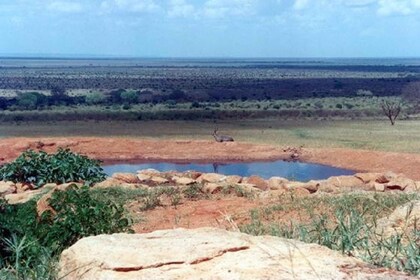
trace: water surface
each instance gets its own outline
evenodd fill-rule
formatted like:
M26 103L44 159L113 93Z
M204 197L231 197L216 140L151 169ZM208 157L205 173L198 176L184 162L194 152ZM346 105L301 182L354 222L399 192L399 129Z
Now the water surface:
M353 175L355 171L317 164L298 162L291 162L279 160L280 161L264 162L216 163L171 163L167 162L147 163L138 163L134 164L130 163L121 163L109 165L104 165L103 167L107 175L111 176L113 173L122 172L135 173L139 170L151 168L163 172L172 170L182 172L192 170L207 173L218 173L226 175L237 175L245 177L256 175L266 179L275 176L283 177L292 180L305 182L311 180L319 180L326 179L332 176L349 175Z

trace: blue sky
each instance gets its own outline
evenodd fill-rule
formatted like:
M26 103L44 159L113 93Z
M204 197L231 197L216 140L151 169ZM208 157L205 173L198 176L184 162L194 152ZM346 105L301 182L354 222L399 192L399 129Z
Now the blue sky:
M202 0L23 0L0 0L0 54L42 54L75 55L81 54L150 57L420 57L420 0Z

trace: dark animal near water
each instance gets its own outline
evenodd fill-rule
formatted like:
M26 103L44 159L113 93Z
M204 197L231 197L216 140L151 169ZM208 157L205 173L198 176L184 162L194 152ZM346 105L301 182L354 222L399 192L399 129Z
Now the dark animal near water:
M213 135L213 136L217 142L234 142L234 139L232 137L225 135L219 135L217 134L218 130L219 129L215 129L212 135Z

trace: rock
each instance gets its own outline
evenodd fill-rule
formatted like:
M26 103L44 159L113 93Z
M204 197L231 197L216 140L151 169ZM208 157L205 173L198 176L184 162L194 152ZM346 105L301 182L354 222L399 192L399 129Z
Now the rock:
M65 184L59 185L55 187L41 197L37 202L36 208L38 217L40 217L44 212L49 211L51 211L55 216L55 212L54 209L50 206L48 201L52 196L54 192L60 191L64 191L68 189L71 186L81 187L82 185L83 184L67 183Z
M374 185L375 191L380 192L384 192L385 190L385 186L382 184L378 183L374 183Z
M394 173L389 171L384 174L380 176L376 179L376 183L383 184L387 183L392 179L398 176Z
M5 195L16 193L17 190L16 185L12 182L0 181L0 197L4 196Z
M202 192L211 194L215 194L221 192L224 187L224 185L215 183L205 183L202 188Z
M193 171L187 171L183 173L182 173L181 177L186 177L196 180L203 174L201 172Z
M287 183L290 182L286 179L281 177L271 177L267 182L270 190L277 190L286 189L287 187Z
M354 176L335 176L328 178L326 181L327 184L330 184L338 188L340 192L343 191L349 191L357 189L358 190L362 189L366 189L367 185L360 179Z
M20 193L16 193L5 195L4 197L9 204L18 204L25 203L39 195L46 191L45 190L41 188L41 189L27 191Z
M317 192L320 186L320 181L312 180L308 182L301 185L300 188L303 188L307 190L311 193L313 193ZM325 182L324 183L325 185Z
M308 196L312 193L307 189L302 187L297 187L292 190L291 190L295 195L300 196Z
M362 181L362 182L366 184L372 182L374 182L379 179L377 178L382 178L383 174L379 173L357 173L353 176L355 177Z
M259 189L264 191L269 190L269 186L267 182L265 180L258 176L251 176L247 178L245 178L243 179L243 183L248 184L256 185L254 186Z
M172 180L178 185L191 185L197 182L196 181L196 180L190 178L184 177L179 177L175 176L171 178L173 179Z
M152 182L156 184L165 184L169 183L169 180L165 178L157 176L153 176L155 177L151 177L150 180Z
M240 176L234 175L230 175L232 176L226 176L225 180L224 180L226 183L227 184L233 185L238 184L242 182L242 177Z
M388 182L389 183L384 184L385 189L388 190L404 190L408 187L416 189L416 182L410 179L403 177L399 177L401 176L393 178Z
M144 187L148 187L143 185L137 184L132 184L126 183L116 179L112 178L107 178L106 180L95 184L93 187L94 188L110 188L117 187L127 189L134 189Z
M142 174L152 176L159 176L160 172L157 170L150 168L151 169L146 169L137 171L138 174Z
M185 229L165 230L144 234L119 234L94 236L81 239L69 248L63 251L60 258L58 278L63 280L114 279L188 279L292 279L410 279L404 274L387 270L383 268L375 268L355 258L345 256L336 251L314 244L308 244L298 241L269 236L250 236L242 233L232 232L214 228L202 228L200 229Z
M261 189L257 188L257 186L252 184L244 183L239 183L241 184L237 184L236 187L242 189L244 191L249 193L253 193L261 191Z
M137 177L136 175L138 181L142 183L151 180L152 176L150 175L139 173L138 175L137 173Z
M114 173L112 176L112 178L120 181L123 182L132 184L139 183L139 181L136 175L131 173Z
M420 200L410 202L398 207L387 217L377 220L377 226L375 232L380 235L384 235L385 238L398 234L404 234L406 235L413 231L413 227L416 226L418 231L420 230L420 226L418 221L420 220Z
M407 186L404 190L404 192L407 192L412 193L416 192L420 190L420 182L415 182L415 185L411 186Z
M201 176L197 178L197 182L202 183L216 183L224 181L226 178L226 176L224 175L219 174L215 173L204 173L206 174L202 174Z

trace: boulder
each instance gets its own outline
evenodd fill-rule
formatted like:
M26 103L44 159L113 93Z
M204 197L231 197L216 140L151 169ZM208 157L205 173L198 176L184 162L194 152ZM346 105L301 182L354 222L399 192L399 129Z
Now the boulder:
M385 186L382 184L378 183L374 183L373 185L375 189L376 192L384 192L385 190Z
M219 174L215 173L207 173L203 174L197 178L197 182L202 183L216 183L224 181L226 178L226 176L224 175Z
M261 177L257 176L254 175L243 179L243 183L248 184L256 185L254 186L259 189L264 191L269 190L269 186L267 182L263 179Z
M196 180L186 177L179 177L175 176L171 178L173 179L172 180L178 185L191 185L197 182Z
M287 183L290 181L286 179L281 177L271 177L267 182L270 190L277 190L286 189L287 187Z
M143 174L139 173L138 175L137 173L137 177L136 175L138 181L142 183L151 180L152 176L151 175Z
M142 174L152 176L157 176L161 173L159 171L151 168L147 169L137 171L138 174Z
M383 174L379 173L357 173L353 176L360 180L364 183L366 184L372 182L374 182L380 178L382 178Z
M416 182L408 178L399 176L400 177L397 177L390 179L390 181L384 184L385 189L388 190L399 190L403 191L404 190L408 187L416 189Z
M135 189L141 187L148 187L143 185L137 184L132 184L126 183L116 179L112 178L107 178L107 179L101 182L97 183L92 187L95 188L110 188L117 187L127 189Z
M0 181L0 197L4 196L9 194L16 193L17 190L16 185L12 182Z
M150 181L156 184L165 184L169 183L169 180L165 178L158 176L154 176L150 178Z
M385 238L387 238L393 235L402 234L406 235L411 233L415 225L417 228L417 230L420 230L419 219L420 221L420 200L410 202L398 207L387 217L382 218L377 221L377 226L375 230L377 234L381 235L383 234Z
M202 188L202 192L210 194L213 194L218 193L222 191L224 187L224 185L215 183L205 183Z
M328 178L326 181L327 184L330 184L336 187L342 191L348 191L357 189L358 190L362 189L366 189L367 187L366 183L365 183L360 179L354 176L335 176ZM368 178L363 178L366 179Z
M183 173L182 172L181 177L187 177L192 179L197 180L197 178L199 178L202 174L201 172L193 171L187 171Z
M225 180L224 180L226 183L227 184L233 185L238 184L242 182L242 177L240 176L234 175L230 175L232 176L226 176Z
M129 173L114 173L112 176L112 178L120 181L123 182L131 184L139 183L139 180L135 174Z
M25 192L9 194L5 195L4 197L9 204L16 204L25 203L32 199L33 199L37 196L41 195L41 194L47 190L41 189L25 191Z
M83 184L69 183L65 183L67 184L62 184L54 187L48 192L41 197L37 202L36 208L38 217L40 217L43 213L47 211L51 211L54 215L55 213L54 209L50 206L48 201L52 196L54 192L67 190L70 186L74 186L81 187L82 185Z
M236 187L241 189L246 192L251 193L253 193L261 191L261 189L257 188L257 186L252 184L246 183L239 183L241 184L237 184Z
M198 229L183 229L165 230L144 234L119 234L94 236L81 239L72 246L62 252L59 263L59 279L67 280L110 279L188 279L301 279L411 279L404 274L381 268L376 268L352 257L345 256L336 251L314 244L307 244L299 241L269 236L251 236L237 232L231 232L215 228L202 228Z
M297 187L293 189L292 192L296 195L300 197L303 196L308 196L312 193L307 189L302 187Z
M303 188L307 190L311 193L313 193L317 192L321 184L322 183L320 181L314 180L312 180L308 182L301 185L300 188ZM323 183L325 186L325 182L322 182Z

